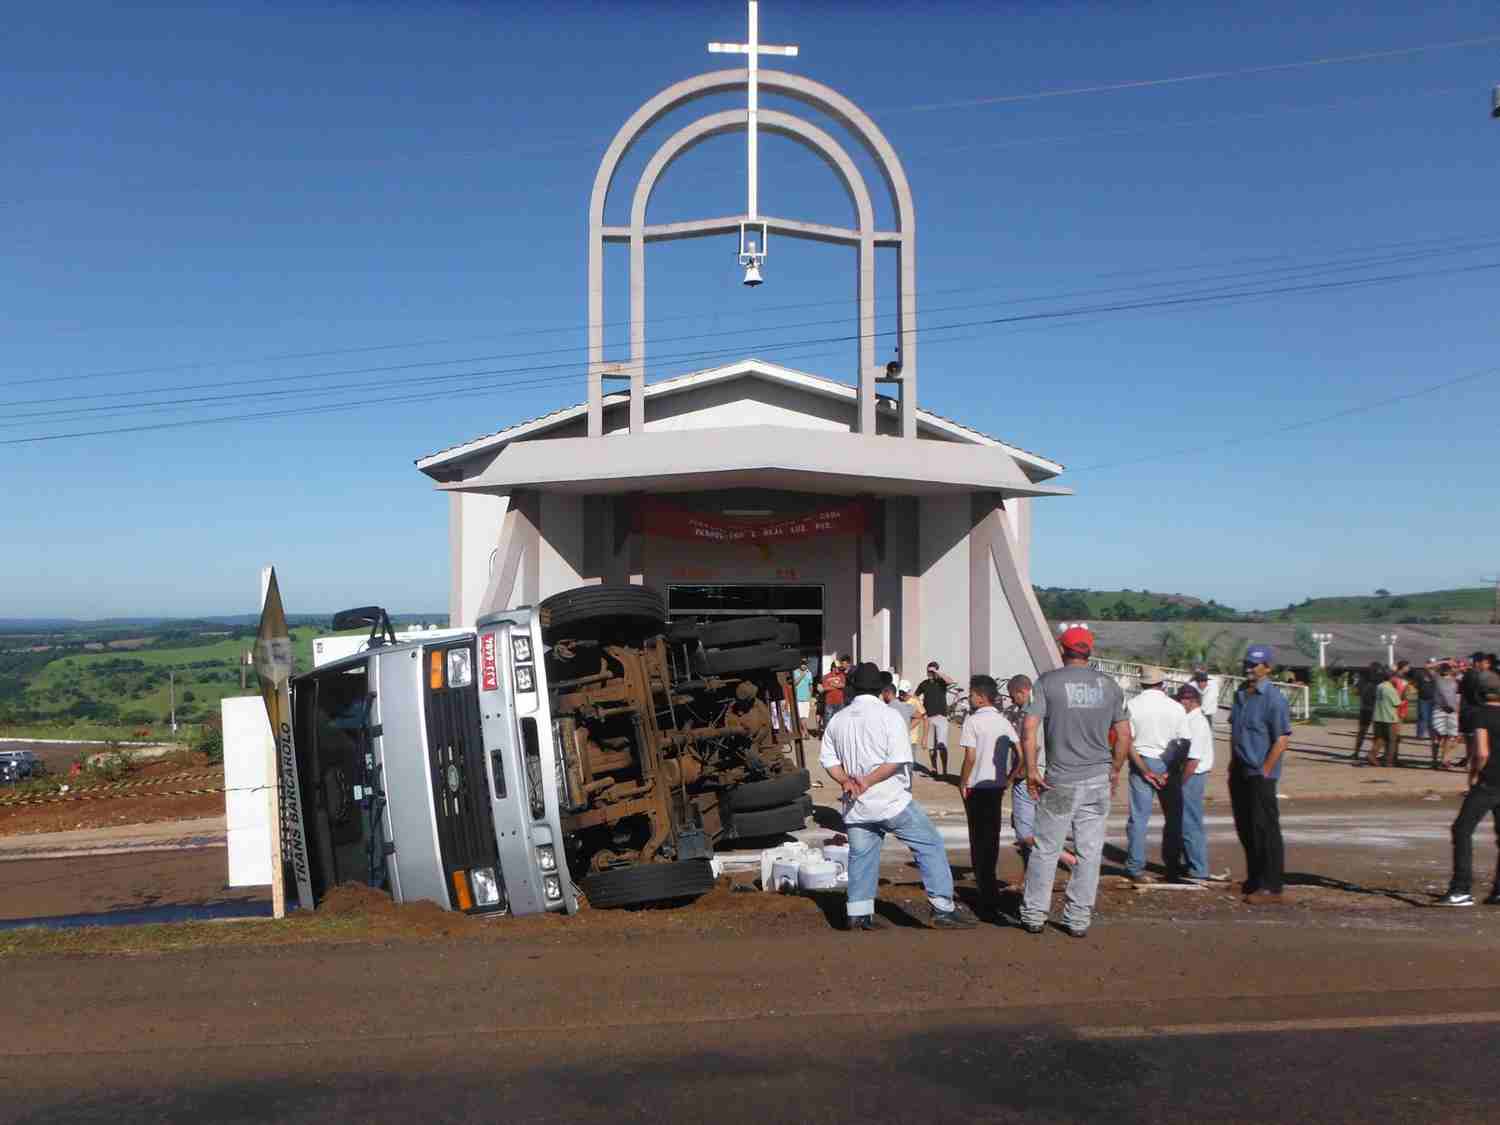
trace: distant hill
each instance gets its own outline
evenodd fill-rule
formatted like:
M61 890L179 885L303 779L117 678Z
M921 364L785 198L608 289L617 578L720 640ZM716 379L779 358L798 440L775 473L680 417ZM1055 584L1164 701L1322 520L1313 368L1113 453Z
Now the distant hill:
M1261 613L1265 620L1337 624L1383 623L1392 624L1488 624L1495 606L1494 587L1472 587L1428 592L1308 599L1296 605Z
M86 632L90 633L169 629L175 632L196 630L206 626L257 626L259 614L237 614L190 617L124 617L97 619L0 617L0 633L25 634L68 632ZM427 614L415 613L391 614L392 623L398 624L446 622L448 614L444 612ZM289 625L314 625L326 627L334 614L287 614Z
M1050 620L1114 621L1175 621L1179 620L1230 621L1243 620L1242 614L1213 600L1180 593L1169 593L1140 590L1096 590L1055 587L1034 587L1044 615Z

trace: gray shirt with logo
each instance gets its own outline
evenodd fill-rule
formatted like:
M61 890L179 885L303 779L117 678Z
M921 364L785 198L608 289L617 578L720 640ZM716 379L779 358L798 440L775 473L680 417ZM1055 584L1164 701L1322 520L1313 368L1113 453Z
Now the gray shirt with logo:
M1046 782L1051 785L1071 785L1107 776L1113 757L1108 737L1111 726L1128 718L1123 691L1112 678L1087 666L1075 665L1047 672L1038 678L1026 714L1041 719L1047 750Z

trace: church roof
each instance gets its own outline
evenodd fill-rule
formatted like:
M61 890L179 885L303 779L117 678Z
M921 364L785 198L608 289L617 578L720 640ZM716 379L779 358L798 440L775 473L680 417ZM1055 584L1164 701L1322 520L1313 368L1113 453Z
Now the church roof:
M750 357L726 365L648 383L644 390L647 401L708 385L748 377L765 379L854 403L858 390L849 384ZM415 462L423 472L495 449L517 439L533 437L586 415L587 404L578 404L519 423L424 456ZM918 408L917 417L918 427L963 443L996 447L1010 454L1032 480L1045 480L1063 471L1063 465L941 415ZM877 396L877 411L895 414L898 405L890 396ZM629 398L624 392L605 396L603 407L626 406Z

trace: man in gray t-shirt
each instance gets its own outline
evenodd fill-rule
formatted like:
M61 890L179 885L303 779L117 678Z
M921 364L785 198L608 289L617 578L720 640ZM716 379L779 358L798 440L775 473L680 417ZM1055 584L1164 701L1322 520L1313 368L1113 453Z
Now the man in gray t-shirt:
M1059 638L1063 667L1041 675L1034 686L1022 736L1029 792L1038 804L1035 826L1036 846L1028 862L1021 919L1028 932L1041 934L1049 912L1058 858L1071 828L1078 860L1067 888L1062 928L1072 936L1083 937L1090 925L1097 888L1110 801L1123 765L1134 746L1122 689L1109 677L1088 666L1095 640L1089 630L1077 625L1064 631ZM1045 778L1037 762L1037 730L1044 732L1047 750ZM1111 748L1110 731L1115 731L1115 744Z

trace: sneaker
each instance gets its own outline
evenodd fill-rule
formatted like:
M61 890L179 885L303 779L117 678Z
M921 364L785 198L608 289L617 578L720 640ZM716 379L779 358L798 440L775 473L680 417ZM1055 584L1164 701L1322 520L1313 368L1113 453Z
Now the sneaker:
M978 925L978 919L969 911L961 906L955 906L954 910L946 911L933 910L930 924L933 929L966 929L973 928Z
M1211 873L1201 877L1201 881L1206 883L1221 884L1226 884L1232 882L1232 876L1229 870L1216 873Z
M1070 937L1081 939L1086 937L1088 932L1087 927L1079 928L1066 924L1062 926L1063 931Z
M1023 922L1020 923L1022 927L1028 934L1037 935L1041 935L1045 928L1044 923L1040 922Z
M877 922L874 915L860 915L849 920L848 927L849 932L877 932L884 927Z
M1462 907L1473 906L1475 901L1471 893L1461 893L1450 891L1436 901L1435 905L1447 907ZM1490 898L1499 900L1495 895Z
M1500 905L1500 890L1496 890L1490 894L1487 898L1483 900L1484 905Z
M1132 874L1128 872L1127 877L1132 885L1142 886L1155 884L1157 880L1155 876L1148 872L1143 871Z

